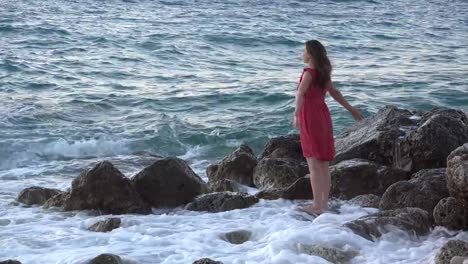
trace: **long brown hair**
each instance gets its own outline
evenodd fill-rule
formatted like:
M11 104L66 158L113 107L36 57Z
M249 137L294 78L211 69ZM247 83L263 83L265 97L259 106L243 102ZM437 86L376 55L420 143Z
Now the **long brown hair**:
M317 72L317 77L316 82L319 87L324 87L328 84L331 79L332 66L330 61L327 55L327 52L324 46L317 40L310 40L305 43L307 52L312 56L313 62Z

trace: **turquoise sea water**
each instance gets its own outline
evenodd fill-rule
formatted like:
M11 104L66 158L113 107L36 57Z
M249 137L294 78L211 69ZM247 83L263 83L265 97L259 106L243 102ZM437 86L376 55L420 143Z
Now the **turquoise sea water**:
M295 132L291 126L295 89L304 65L301 58L304 40L319 39L326 46L334 66L333 81L348 100L369 116L388 103L415 110L426 110L439 106L468 110L468 2L461 0L448 1L436 0L393 1L375 0L341 0L293 1L239 0L129 1L1 0L0 8L0 216L10 214L7 207L21 189L35 184L65 189L81 170L100 160L110 159L129 176L150 162L147 153L183 157L202 176L207 165L222 158L242 142L248 143L258 155L268 138ZM328 98L336 134L354 121L349 114Z

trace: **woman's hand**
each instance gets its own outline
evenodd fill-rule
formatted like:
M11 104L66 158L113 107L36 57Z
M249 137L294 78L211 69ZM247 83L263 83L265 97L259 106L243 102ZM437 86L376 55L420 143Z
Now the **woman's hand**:
M360 111L357 109L353 107L350 110L350 112L355 120L360 121L362 121L364 118Z
M294 128L298 128L300 124L298 116L295 114L294 113L293 122L293 126Z

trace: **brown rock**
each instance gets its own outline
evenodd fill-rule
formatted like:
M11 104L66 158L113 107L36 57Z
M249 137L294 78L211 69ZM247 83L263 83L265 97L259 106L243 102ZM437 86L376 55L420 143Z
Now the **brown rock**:
M17 198L18 201L24 204L31 205L42 205L50 198L62 192L61 191L56 189L45 188L36 186L35 186L34 187L30 187L25 189L20 192Z
M150 166L146 168L132 178L133 184L138 192L143 198L146 201L154 207L175 207L186 204L192 201L194 197L203 193L207 192L208 187L198 175L197 176L185 161L177 158L166 158L157 161Z
M99 210L109 214L142 213L149 213L151 209L141 198L133 188L129 180L108 161L98 163L93 169L84 172L78 177L73 180L71 190L69 196L64 200L64 211L79 210Z
M241 184L253 187L253 170L257 164L257 159L254 154L250 147L246 145L242 145L232 153L226 157L218 164L214 166L209 166L207 169L207 175L210 181L218 181L227 179L235 181Z
M254 204L258 202L257 198L244 193L222 192L218 192L216 193L212 193L201 195L196 197L194 201L186 205L185 209L193 211L221 212L237 209L240 209L249 207Z
M119 218L110 218L105 220L97 222L89 227L88 230L96 232L108 232L112 231L112 230L120 227L121 223L121 219Z

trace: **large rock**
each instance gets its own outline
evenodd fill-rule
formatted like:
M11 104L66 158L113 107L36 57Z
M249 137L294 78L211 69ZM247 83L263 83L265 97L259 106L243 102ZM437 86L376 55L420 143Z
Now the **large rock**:
M333 247L324 246L320 245L314 245L298 244L298 251L299 251L305 254L311 255L318 256L332 263L343 264L349 263L353 258L359 254L357 251L349 250L343 250Z
M193 262L192 264L224 264L221 262L217 261L207 258L202 258L204 259L200 259Z
M110 218L105 220L97 222L89 227L88 230L96 232L108 232L112 231L112 230L120 227L121 223L121 219L119 218Z
M395 183L388 188L381 198L380 207L381 210L387 210L410 207L415 207L420 208L428 212L432 212L434 208L441 199L449 196L447 186L445 168L441 169L434 169L422 170L413 175L412 179L408 181L402 181Z
M78 210L100 210L107 214L143 213L150 213L151 209L141 198L133 188L129 180L117 169L108 161L98 163L93 169L84 172L78 177L73 180L71 190L68 196L64 194L65 200L63 206L65 211Z
M384 233L391 231L391 225L409 233L410 234L414 234L418 236L422 236L427 234L430 232L431 224L430 218L428 212L418 208L405 208L401 209L383 211L359 218L351 222L345 224L344 226L350 228L355 233L369 240L373 240L380 237Z
M258 198L244 193L222 192L218 192L216 193L212 193L201 195L196 197L194 201L186 205L185 209L193 211L221 212L237 209L240 209L249 207L254 204L258 202Z
M0 261L0 264L23 264L19 261L15 260L8 260L4 261Z
M397 166L405 170L414 172L422 169L433 168L446 167L447 157L452 151L463 144L468 142L468 117L461 111L449 109L436 109L424 114L416 129L410 132L401 143L399 146L400 157Z
M396 108L392 106L387 106L379 111L374 115L357 124L346 130L336 137L335 141L336 151L336 155L334 163L336 163L346 160L358 158L370 160L382 164L389 165L393 163L394 147L396 140L400 137L405 135L405 132L400 129L401 127L414 125L416 122L409 118L414 114L409 111Z
M247 186L253 186L253 170L257 164L258 161L250 147L246 145L242 145L232 153L226 157L218 164L214 166L210 166L207 170L207 175L210 181L218 181L226 179L232 180Z
M406 172L385 166L381 166L367 160L358 159L349 160L343 161L331 167L331 179L332 183L331 190L331 196L347 200L363 194L374 194L379 195L383 193L389 185L402 180L408 179L408 176Z
M253 177L254 183L256 187L262 190L267 189L283 189L288 187L300 178L304 177L309 172L308 167L306 162L301 162L296 160L290 159L264 158L257 165L254 170Z
M102 254L100 255L88 262L88 264L121 264L123 263L121 258L119 256L111 254Z
M448 157L447 160L447 184L449 192L451 196L456 198L468 209L468 143L455 149Z
M435 258L435 263L438 264L445 264L450 263L451 259L456 256L464 256L468 257L468 242L467 242L460 240L450 240L440 249Z
M186 204L192 201L194 197L203 193L207 192L208 187L203 181L189 166L185 161L177 158L165 158L157 161L150 166L144 169L133 177L132 181L139 194L149 203L154 207L175 207Z
M61 190L46 188L35 186L24 189L20 192L17 198L18 201L25 204L30 205L43 205L47 200L56 195L61 193Z
M378 196L373 194L363 194L365 195L361 195L357 196L349 201L352 205L353 204L363 207L379 208L380 200L382 199Z
M313 195L309 175L300 178L293 183L289 187L282 189L269 189L263 190L258 192L255 196L260 199L273 200L283 198L281 199L296 200L296 199L301 200L312 199Z
M283 136L273 138L269 140L266 144L263 152L260 159L267 158L281 158L292 159L300 161L305 161L305 158L303 156L301 144L299 135L295 134Z
M459 230L468 228L468 213L461 202L459 202L456 198L448 197L440 200L434 209L433 214L434 220L436 225L443 226L450 230Z

